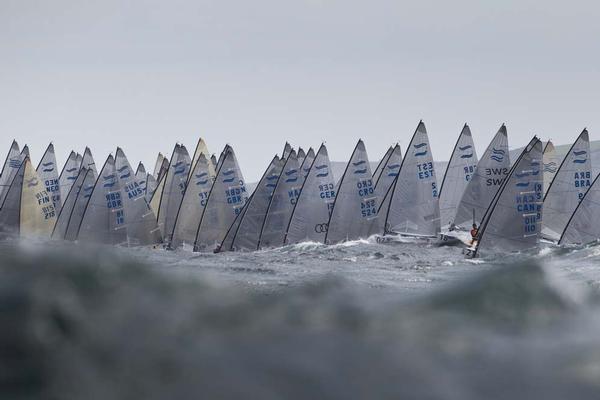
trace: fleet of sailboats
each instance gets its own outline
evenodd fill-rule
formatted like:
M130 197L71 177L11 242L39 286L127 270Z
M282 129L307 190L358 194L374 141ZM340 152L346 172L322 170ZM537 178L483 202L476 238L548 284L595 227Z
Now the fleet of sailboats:
M383 241L401 236L460 246L468 257L489 253L523 251L537 247L543 242L558 244L586 244L600 239L600 182L592 173L588 132L584 129L562 159L551 141L544 143L535 136L511 164L506 125L502 125L479 159L472 132L466 123L461 130L439 185L436 168L425 124L420 121L403 155L400 144L390 145L373 172L364 141L359 139L339 180L334 176L327 148L323 143L316 151L297 149L286 143L281 154L274 155L253 191L248 190L233 148L227 144L217 159L200 138L191 158L184 144L176 144L169 159L159 152L152 173L140 162L134 170L121 147L108 156L99 174L89 147L81 153L72 150L59 171L53 143L49 145L34 169L27 145L21 150L16 140L11 144L0 174L0 234L7 235L49 237L60 240L127 246L153 246L174 250L182 248L195 251L254 251L304 242L331 244L373 237Z

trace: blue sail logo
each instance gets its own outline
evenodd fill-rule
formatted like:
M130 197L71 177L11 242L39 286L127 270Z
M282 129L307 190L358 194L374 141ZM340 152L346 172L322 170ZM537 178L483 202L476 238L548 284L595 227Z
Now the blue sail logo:
M413 153L415 154L413 155L418 157L427 155L428 151L425 147L427 147L427 143L423 142L424 143L421 143L413 145L414 148L418 150L422 148L424 148L424 149L420 151Z
M545 173L546 172L555 173L557 170L557 163L555 162L548 162L550 163L546 163L542 164L544 165L543 169Z
M27 185L27 187L30 187L37 186L39 182L38 181L36 177L34 177L26 181Z
M577 158L573 160L573 163L582 164L586 163L587 162L587 158ZM587 151L583 150L579 151L573 151L573 155L579 157L587 154Z
M50 172L54 171L54 167L53 166L54 164L51 160L50 162L44 163L42 163L42 171L45 172Z
M505 150L500 149L492 148L492 154L490 158L495 161L501 163L499 162L503 162L505 154Z

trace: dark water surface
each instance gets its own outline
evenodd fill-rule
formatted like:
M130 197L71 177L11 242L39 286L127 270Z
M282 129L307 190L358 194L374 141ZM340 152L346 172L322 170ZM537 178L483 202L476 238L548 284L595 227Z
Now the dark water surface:
M386 243L357 242L329 247L307 244L253 253L201 254L146 249L94 248L66 244L5 241L0 243L0 398L5 399L387 399L409 398L430 399L596 399L600 397L600 245L569 249L546 248L537 253L466 261L457 247L437 247L422 242Z

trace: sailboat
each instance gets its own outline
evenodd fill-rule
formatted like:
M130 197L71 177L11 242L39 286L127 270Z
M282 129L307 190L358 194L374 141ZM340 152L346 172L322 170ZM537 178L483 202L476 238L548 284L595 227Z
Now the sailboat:
M287 158L277 181L275 189L271 197L267 210L266 216L263 222L258 245L259 248L268 248L279 247L284 244L285 233L293 210L294 205L300 193L303 181L303 177L301 173L296 151L292 149Z
M105 163L92 191L84 213L77 237L79 241L107 244L133 246L140 246L153 245L161 242L161 236L154 214L146 201L142 190L122 149L118 147L114 159L111 154Z
M77 200L87 173L94 174L90 169L83 168L78 170L78 174L75 178L75 180L70 186L69 192L65 195L62 208L58 212L56 224L53 230L51 237L54 239L65 239L69 223L74 209L77 203ZM92 189L93 187L93 181L92 183ZM93 178L94 182L95 178Z
M379 198L376 193L366 149L363 141L359 140L354 150L338 185L337 192L334 200L326 234L324 240L325 244L333 244L350 240L365 239L377 232L378 225L377 220L378 216Z
M475 171L478 160L471 132L469 126L465 124L458 138L447 166L440 188L439 197L442 232L448 231L454 220L460 202L464 192L467 187L469 182Z
M86 147L81 161L80 168L84 168L92 170L95 176L99 175L98 174L94 159L91 150L87 147Z
M374 177L375 189L382 198L387 193L397 178L402 164L402 156L400 144L396 144L392 149L385 162L381 167L381 173L376 178L374 173Z
M544 147L543 158L544 189L544 196L548 191L549 187L551 184L555 176L558 169L558 166L561 161L557 155L555 148L552 142L548 141Z
M440 215L438 197L438 189L433 158L425 125L421 120L417 127L402 161L398 175L388 193L389 203L385 217L385 235L404 235L420 237L434 237L440 232Z
M127 244L127 238L126 232L123 228L125 223L121 192L119 189L114 157L110 154L102 168L91 193L85 208L82 219L77 232L77 240L80 242L86 242L108 244Z
M322 144L318 150L315 157L310 165L291 216L284 239L284 244L291 244L308 241L324 243L328 228L328 224L336 194L335 183L331 170L330 162L326 146Z
M78 155L75 151L71 151L65 163L59 176L59 183L61 199L65 200L67 196L78 175L79 175L81 159L78 159Z
M257 250L259 246L260 233L273 193L282 170L285 160L280 159L276 154L269 164L243 210L229 229L222 243L219 247L219 251L247 250L252 251Z
M542 142L535 136L524 149L510 171L503 184L490 205L479 228L476 240L472 247L465 250L466 257L475 257L481 253L499 253L521 251L538 247L541 232L542 212L543 201Z
M560 245L568 245L575 244L582 245L597 241L600 239L600 206L600 175L597 175L592 184L586 192L569 219L559 241Z
M14 139L7 154L0 177L0 204L2 204L10 186L14 178L22 163L19 147L17 142Z
M147 175L144 164L141 162L139 162L135 173L136 182L137 181L139 186L142 190L145 196L146 193Z
M72 200L72 207L63 206L56 225L61 225L61 227L54 230L53 237L70 241L76 241L81 223L90 198L95 186L98 177L94 168L83 168L80 170L81 184L80 188L74 184L65 204L69 204ZM66 223L66 228L62 225ZM75 198L70 199L71 195Z
M197 158L189 181L185 190L181 204L178 211L173 229L170 247L174 249L188 245L193 248L196 237L197 229L199 225L214 181L211 175L212 165L206 154L201 151Z
M12 180L0 207L0 232L31 237L49 237L56 221L56 210L52 201L51 196L31 163L29 156L25 156Z
M158 225L167 247L171 241L175 221L185 190L189 174L191 160L187 151L184 145L176 144L172 154L170 164L153 197L150 204L157 217Z
M561 163L544 197L544 218L542 222L542 236L546 241L558 242L572 214L592 183L593 178L591 166L589 136L588 131L584 129L568 151Z
M226 145L222 155L222 159L219 164L214 183L209 194L205 208L200 221L196 235L194 246L194 251L213 251L221 244L229 228L234 221L236 217L242 210L248 198L246 186L233 149L230 145Z
M154 168L153 173L154 178L158 181L161 176L161 170L163 167L163 162L165 159L164 155L160 152L159 152L156 160Z
M390 146L387 150L383 157L382 157L375 170L373 173L373 182L377 182L379 178L383 171L383 167L387 164L388 160L392 153L395 147L396 146Z
M472 174L459 202L455 216L450 228L444 234L443 240L457 240L468 245L471 240L470 230L472 225L480 225L483 217L494 197L504 182L511 168L507 132L504 123L498 131L479 160L477 166Z
M50 143L43 155L37 167L36 171L39 178L46 188L46 192L50 195L51 200L57 213L62 209L62 200L60 191L59 176L56 161L55 153L53 144Z

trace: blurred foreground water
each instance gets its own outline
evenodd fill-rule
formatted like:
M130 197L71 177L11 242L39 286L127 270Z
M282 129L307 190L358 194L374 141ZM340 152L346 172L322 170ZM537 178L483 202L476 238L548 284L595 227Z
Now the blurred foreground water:
M0 398L5 399L326 399L483 399L571 399L598 398L600 391L600 245L568 249L546 248L537 253L465 261L459 249L409 241L381 244L364 241L328 247L311 243L252 253L200 254L183 251L78 246L67 243L22 242L6 240L0 243Z

